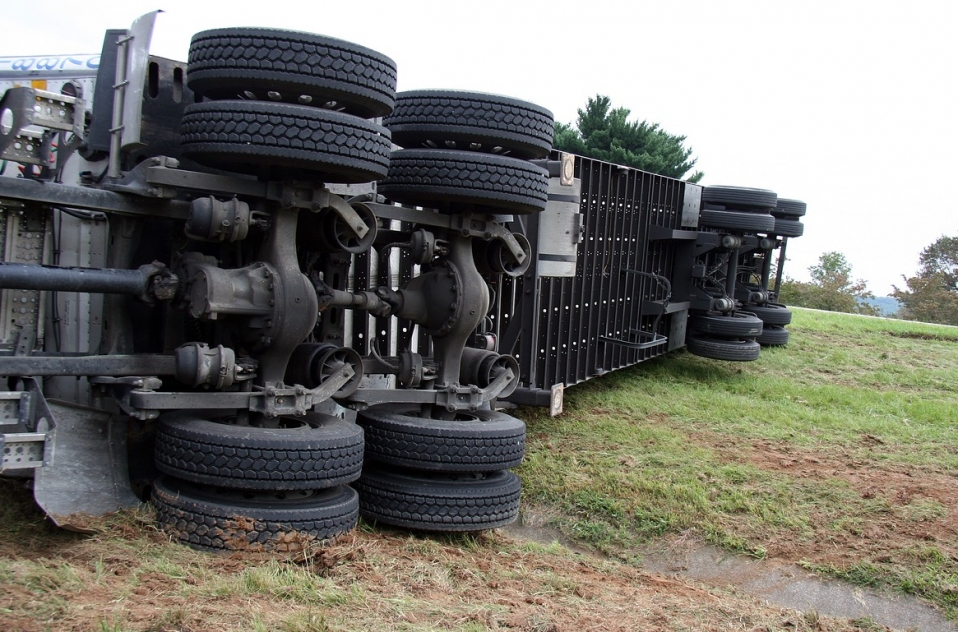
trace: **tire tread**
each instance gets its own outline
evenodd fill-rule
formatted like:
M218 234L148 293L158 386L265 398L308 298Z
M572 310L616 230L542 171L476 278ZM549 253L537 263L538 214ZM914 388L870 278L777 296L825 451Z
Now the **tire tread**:
M397 68L393 60L375 51L346 41L314 34L273 29L249 28L229 28L200 32L192 37L188 56L187 83L193 91L214 99L237 98L237 88L279 92L287 102L296 102L300 95L305 94L322 101L335 100L345 105L348 112L366 117L384 116L393 109L397 79Z
M447 482L438 484L426 478L386 469L369 468L356 485L360 495L360 511L364 517L397 526L434 531L474 531L495 528L511 523L517 518L521 491L520 479L512 472L498 472L491 474L478 485L470 481L459 484Z
M365 431L366 457L372 460L415 469L454 472L469 472L502 470L520 466L525 452L525 423L504 413L477 410L474 414L480 418L475 421L446 421L425 419L410 415L372 409L359 413L358 422Z
M188 486L184 486L169 478L162 478L155 481L151 500L156 510L158 523L162 529L180 542L202 550L224 551L231 550L259 550L281 552L300 552L311 542L327 540L352 530L358 521L359 505L357 492L345 486L319 498L315 504L286 510L233 506L196 498L190 492Z
M316 429L276 430L231 426L175 413L158 422L154 455L157 468L165 474L190 482L232 488L256 490L295 490L328 488L351 482L359 478L364 455L363 430L357 425L338 419Z
M548 196L548 173L537 165L515 158L470 152L438 150L399 150L392 152L388 174L379 184L379 192L396 201L410 204L428 206L432 202L490 207L508 212L523 213L539 212L545 209Z
M436 147L443 148L447 142L459 149L468 149L471 143L481 144L484 152L496 144L509 151L509 155L519 158L544 158L552 148L555 121L551 112L533 104L502 96L479 93L435 90L421 90L397 94L395 110L382 123L392 132L394 142L406 148L414 148L432 142Z
M686 346L689 352L695 355L712 359L727 361L753 361L758 359L761 348L758 342L751 340L738 341L712 338L693 334L686 337Z
M367 182L381 178L388 172L390 144L389 131L377 124L337 112L288 104L250 101L214 101L187 105L181 124L181 144L184 154L210 166L247 173L256 173L267 165L273 168L286 166L327 176L329 182L348 183Z

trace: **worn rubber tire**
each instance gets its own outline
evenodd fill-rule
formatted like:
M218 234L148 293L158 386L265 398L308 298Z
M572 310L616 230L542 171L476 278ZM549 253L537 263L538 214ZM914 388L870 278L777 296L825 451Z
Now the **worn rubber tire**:
M356 487L360 494L360 511L364 518L396 526L433 531L476 531L501 527L514 521L518 515L521 487L520 479L512 472L502 471L485 473L435 474L419 473L397 469L367 466Z
M748 313L736 312L728 315L714 312L694 313L689 315L688 328L693 331L713 336L723 336L737 338L754 339L762 333L763 323L758 317Z
M275 492L246 492L198 486L167 477L155 479L151 499L157 511L157 522L164 531L180 542L202 550L300 552L313 542L327 540L347 532L354 528L358 520L359 506L357 493L347 485L319 491Z
M727 210L736 210L771 209L775 208L777 201L777 194L772 191L763 189L717 185L704 187L702 193L702 202L724 205Z
M460 413L462 419L445 421L420 417L418 409L396 410L394 406L379 406L359 413L357 422L365 430L365 458L384 463L422 470L453 472L495 471L517 467L523 460L525 448L525 423L502 412L482 410Z
M806 203L798 200L778 198L776 208L771 211L774 216L791 219L795 219L804 216L806 213L807 207Z
M356 183L376 180L387 174L391 144L388 130L371 122L342 113L304 106L255 101L211 101L186 106L182 120L180 142L185 155L209 166L244 173L288 176L290 167L331 183Z
M743 307L743 311L752 313L759 317L767 327L769 325L776 326L784 326L790 324L792 320L792 312L784 305L776 303L768 303L764 305L749 304Z
M788 343L790 334L788 330L780 326L768 326L763 329L763 333L756 339L759 344L763 346L782 346Z
M383 120L383 125L391 131L394 143L408 149L427 148L480 151L485 153L506 154L518 158L532 159L546 157L551 149L554 131L554 120L551 111L534 104L504 96L482 93L439 90L419 90L398 93L393 113Z
M686 347L690 353L703 357L726 361L753 361L759 358L761 347L755 340L733 340L714 338L689 333L686 338Z
M451 212L473 212L473 206L511 213L533 213L545 210L548 188L548 172L532 163L511 157L459 151L433 150L398 150L391 155L388 175L379 183L378 192L395 201L420 206L441 205L440 210Z
M748 232L769 232L775 227L775 219L770 215L758 213L714 210L700 210L699 225L703 227L715 228Z
M334 108L366 118L384 116L392 110L395 98L397 71L393 60L373 50L345 41L309 33L260 28L228 28L200 32L192 37L188 56L187 83L193 91L211 99L247 98Z
M783 219L776 218L773 233L779 236L786 237L799 237L803 235L804 229L803 223L797 220Z
M363 430L355 424L335 417L316 413L290 420L303 426L274 429L232 425L201 418L192 410L165 414L158 420L154 455L157 469L165 474L195 483L250 490L294 490L327 488L351 482L359 478L364 454Z

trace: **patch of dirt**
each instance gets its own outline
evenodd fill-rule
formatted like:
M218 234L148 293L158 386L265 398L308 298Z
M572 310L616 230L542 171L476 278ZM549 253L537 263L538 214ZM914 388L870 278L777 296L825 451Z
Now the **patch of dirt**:
M908 339L915 339L939 342L947 342L958 343L958 337L947 335L932 334L912 331L889 331L888 334L893 337Z
M890 562L900 554L915 555L916 543L934 546L948 558L958 561L958 476L930 468L917 468L884 462L880 457L884 447L882 439L868 434L861 435L858 446L833 446L825 450L800 447L787 442L758 439L745 444L738 438L699 432L693 439L719 454L728 462L748 463L762 469L809 481L842 481L864 501L868 501L869 511L861 514L850 514L840 527L836 527L834 515L812 515L815 536L803 539L771 540L765 545L770 556L841 566L860 561Z
M257 620L268 629L393 630L398 628L510 630L514 632L666 630L858 630L857 623L770 607L736 591L705 588L699 584L645 572L635 567L576 553L560 547L540 546L497 532L459 536L425 536L365 526L321 548L312 545L299 556L281 557L253 551L220 555L198 552L171 543L149 523L144 512L124 512L92 525L97 535L59 540L52 549L35 546L42 538L23 540L10 536L23 525L19 520L0 519L0 538L4 543L0 566L0 629L15 631L117 629L147 632L192 632L202 630L249 630ZM265 569L273 573L268 580L249 578ZM312 628L300 624L305 619L318 621Z

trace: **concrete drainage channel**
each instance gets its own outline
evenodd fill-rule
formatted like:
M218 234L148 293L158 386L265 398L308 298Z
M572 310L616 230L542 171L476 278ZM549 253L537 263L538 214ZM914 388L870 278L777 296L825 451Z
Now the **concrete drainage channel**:
M822 579L796 565L735 555L707 545L690 543L676 547L642 550L643 568L651 572L719 587L731 586L773 605L808 612L814 611L821 615L854 619L867 617L875 622L895 629L928 632L956 632L958 626L944 618L937 610L913 597L888 594L835 581ZM540 517L524 511L520 520L504 528L504 532L515 539L548 544L558 542L568 548L587 555L594 554L579 547L555 529L544 525Z
M768 603L805 612L812 611L822 615L854 619L868 617L877 623L897 629L936 632L954 632L958 627L944 618L938 611L913 597L901 595L891 595L833 580L824 580L795 565L766 560L758 560L728 553L711 546L693 545L679 551L646 552L643 556L643 565L648 571L689 579L716 586L733 586Z

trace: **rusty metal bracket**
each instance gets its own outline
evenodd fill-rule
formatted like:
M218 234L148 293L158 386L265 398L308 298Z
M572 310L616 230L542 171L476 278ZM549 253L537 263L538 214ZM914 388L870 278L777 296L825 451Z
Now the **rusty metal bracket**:
M353 207L345 200L324 187L318 187L309 182L291 180L262 182L236 177L181 170L178 161L170 157L156 156L139 164L114 184L107 184L107 189L120 190L149 197L174 198L178 189L185 189L257 197L272 201L287 209L304 209L316 212L327 209L332 210L358 238L365 238L370 229Z
M327 198L325 207L332 209L359 238L365 237L369 228L352 206L339 196L326 191Z
M376 216L388 220L396 220L421 225L450 229L455 231L466 237L478 238L488 241L497 239L503 242L518 263L522 263L528 256L511 231L498 222L490 220L487 216L466 214L460 215L450 215L376 203L366 203Z
M284 388L268 387L262 392L263 396L250 398L249 410L272 418L291 415L298 416L305 415L314 405L331 398L338 391L356 374L349 365L343 365L339 370L314 389L307 389L300 385Z
M511 369L505 369L494 381L484 388L472 385L452 385L440 386L435 389L423 389L419 390L409 389L372 389L362 388L348 398L349 402L366 406L381 404L393 404L414 403L439 405L451 412L465 410L474 411L499 396L513 380L515 375Z
M129 391L124 402L140 418L154 418L163 410L193 409L246 410L260 413L269 418L284 416L301 416L306 414L316 405L329 399L355 375L355 371L348 365L343 365L338 371L332 374L321 384L312 390L299 385L284 387L257 387L252 391L228 392L157 392L148 388L137 388Z
M146 420L154 419L159 415L158 411L138 409L130 404L131 393L135 391L152 392L162 387L162 382L158 377L124 376L117 377L107 376L96 376L89 379L90 383L110 388L117 405L128 415L137 419Z

